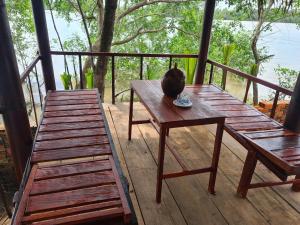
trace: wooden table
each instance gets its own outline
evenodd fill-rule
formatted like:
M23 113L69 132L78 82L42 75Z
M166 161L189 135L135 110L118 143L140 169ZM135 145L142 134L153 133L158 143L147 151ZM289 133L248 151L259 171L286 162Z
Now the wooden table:
M158 132L159 136L158 166L157 173L157 181L156 200L159 204L161 200L162 180L164 179L202 173L210 172L208 191L213 194L215 193L215 184L218 164L225 120L225 116L217 111L213 110L210 106L204 104L198 94L200 90L210 92L217 87L204 85L200 86L189 86L189 88L185 88L184 93L188 94L193 103L193 107L186 109L179 108L173 105L173 99L165 96L161 90L160 81L136 80L138 81L132 81L131 86L129 121L128 139L131 140L132 125L137 124L151 123ZM217 128L214 149L211 166L204 168L190 170L180 158L176 151L171 148L167 138L169 133L169 129L174 128L201 125L206 125L208 124L217 124ZM164 174L163 172L165 149L166 144L177 161L182 168L182 171ZM138 97L153 118L145 120L137 120L133 121L133 106L134 92Z

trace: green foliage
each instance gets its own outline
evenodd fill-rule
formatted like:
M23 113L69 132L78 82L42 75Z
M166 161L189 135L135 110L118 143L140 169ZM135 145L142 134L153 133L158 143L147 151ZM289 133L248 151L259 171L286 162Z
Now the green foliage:
M91 68L89 69L88 70L85 75L86 79L86 88L89 89L93 89L94 87L94 74L92 69Z
M292 90L294 89L296 82L300 72L295 70L283 67L279 67L275 69L275 72L278 77L279 83L279 85L285 88Z
M186 83L189 84L193 84L195 72L197 63L197 59L193 58L187 58L183 61L185 61L185 65L186 79Z
M229 65L231 59L236 46L235 44L225 44L223 47L223 64L225 65Z
M250 68L250 74L254 76L257 76L258 72L258 65L256 64L252 64Z
M69 74L65 72L64 73L60 75L61 79L62 82L65 90L71 90L72 88L72 76Z

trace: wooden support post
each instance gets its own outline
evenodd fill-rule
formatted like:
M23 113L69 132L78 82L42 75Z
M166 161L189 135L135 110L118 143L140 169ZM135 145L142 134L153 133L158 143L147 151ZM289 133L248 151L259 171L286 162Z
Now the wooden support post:
M211 34L213 19L216 1L217 0L206 0L205 7L204 17L203 21L202 34L199 53L198 60L196 76L195 81L196 84L203 84L204 80L206 65L209 46Z
M23 94L19 72L10 29L4 0L0 0L0 73L0 97L1 111L3 114L4 123L10 146L18 180L21 181L23 172L25 168L27 160L31 153L32 141L32 137L26 107L25 99Z
M300 133L300 73L297 80L297 81L288 109L284 125L287 129Z
M45 84L46 91L51 90L55 90L56 88L54 75L53 66L52 60L50 52L50 46L48 33L45 13L43 1L41 0L31 0L33 13L35 24L37 39L38 40L39 52L41 57L41 61L43 73Z

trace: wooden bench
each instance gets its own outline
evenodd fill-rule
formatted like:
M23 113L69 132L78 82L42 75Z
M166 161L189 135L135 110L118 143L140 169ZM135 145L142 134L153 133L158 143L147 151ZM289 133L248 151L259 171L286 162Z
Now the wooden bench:
M48 93L46 99L42 117L34 142L30 163L30 170L19 192L21 193L13 218L13 224L83 224L96 221L105 224L128 224L131 220L131 212L128 202L128 191L119 164L97 90L80 90L76 91L53 91Z
M246 197L248 189L253 188L293 183L293 191L300 191L299 181L300 175L300 139L299 134L284 129L282 125L276 121L263 114L254 108L244 103L213 85L205 85L197 86L186 86L186 92L196 92L203 101L210 107L215 110L222 111L227 117L225 121L225 130L234 138L248 150L247 157L244 166L237 193L242 197ZM269 169L282 181L278 182L268 182L255 184L251 184L251 179L255 169L257 160L264 164ZM292 175L296 175L296 179L287 181L287 177Z

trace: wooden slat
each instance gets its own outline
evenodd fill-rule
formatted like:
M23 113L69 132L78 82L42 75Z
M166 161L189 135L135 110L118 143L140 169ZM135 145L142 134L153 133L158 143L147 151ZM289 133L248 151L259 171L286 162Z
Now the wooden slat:
M226 111L245 111L252 110L254 109L249 106L245 105L225 105L223 106L211 106L211 108L215 110Z
M259 139L255 140L255 143L263 148L269 151L278 149L293 148L300 147L300 137L296 136L297 137L292 136L288 136L286 137L277 137L265 139Z
M39 181L35 181L31 189L30 195L44 194L48 193L65 191L67 190L71 190L96 186L102 185L113 184L115 181L114 175L113 175L112 171L105 171L101 172L93 172L86 174L74 175L70 176L70 175L62 177L58 177Z
M68 148L85 146L98 145L104 144L108 144L109 142L108 138L105 136L92 136L88 137L85 137L71 138L60 140L41 141L36 143L34 147L35 151L46 150L55 149Z
M72 148L62 149L47 151L34 151L32 157L32 163L41 162L55 160L71 159L76 158L87 157L91 156L104 155L111 154L111 149L109 145L108 144L104 144L102 145L88 146L80 147L76 147Z
M81 163L66 164L54 166L45 167L38 169L35 176L35 180L48 179L69 175L74 175L88 173L93 172L97 172L111 169L111 165L109 161L107 160L96 160L98 161L79 162Z
M118 190L116 185L109 185L105 186L95 187L81 189L49 194L45 195L31 196L28 202L26 213L30 213L37 212L43 210L49 210L77 206L84 204L94 203L99 202L111 200L119 198Z
M90 128L86 129L81 129L75 130L61 131L43 132L39 132L36 140L39 141L49 140L62 139L78 137L94 136L101 135L106 135L106 132L104 128Z
M58 96L48 95L47 100L52 101L62 101L75 100L73 101L79 100L83 100L94 99L92 98L96 99L98 98L94 95L96 94L91 94L87 95L70 95Z
M77 90L75 91L53 91L49 93L49 96L75 96L73 95L78 96L87 95L91 95L95 96L97 93L97 91L95 90Z
M227 117L225 126L226 124L243 123L250 123L267 122L271 122L272 120L266 116L264 116L260 115L262 116L250 117L236 117L228 118Z
M248 110L246 111L222 111L226 116L230 118L231 117L256 117L261 116L261 113L255 110Z
M296 148L290 148L282 149L274 151L272 151L272 152L280 157L285 158L296 156L299 156L300 154L300 147Z
M52 101L48 100L47 102L47 106L54 106L71 105L88 104L94 104L98 103L98 99L93 96L94 97L92 97L88 99L74 99L68 100L70 99L62 100L50 100Z
M45 109L46 112L57 111L61 111L78 110L82 109L86 110L95 109L99 109L99 105L97 104L79 104L77 105L68 105L52 106L47 106Z
M123 209L119 208L109 208L111 209L104 210L100 210L82 213L80 213L73 215L62 217L47 220L36 223L34 224L44 225L63 224L72 224L85 223L93 221L97 221L116 217L121 217L123 213Z
M83 116L61 117L52 117L44 118L42 122L42 124L46 124L61 123L79 122L99 121L104 119L103 118L102 115L81 115Z
M254 139L259 139L268 138L284 136L294 136L299 134L294 133L294 132L283 129L274 129L276 130L272 130L266 131L267 130L256 132L246 133L249 138Z
M97 115L101 114L101 112L99 108L95 108L91 109L82 109L78 110L64 111L48 111L44 112L44 116L45 118L50 117L61 117L66 116L64 117L73 116L91 115Z
M119 200L116 200L112 201L104 202L91 204L75 207L69 208L62 210L55 210L46 212L42 212L29 215L30 216L25 216L22 221L26 223L27 222L33 222L48 219L60 218L64 217L68 215L75 215L78 213L86 212L91 211L98 211L102 209L112 208L116 208L121 206L121 201Z
M82 129L93 128L103 128L104 126L104 122L100 121L93 121L91 122L80 122L68 123L50 124L41 124L39 130L41 132L59 131L66 130Z
M238 123L227 125L229 126L236 131L246 131L253 130L251 131L260 130L276 129L282 127L279 124L271 121L272 122L264 122L254 123L256 122L250 123Z

